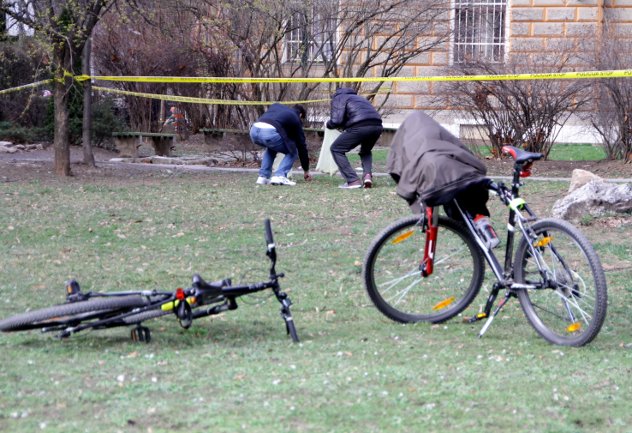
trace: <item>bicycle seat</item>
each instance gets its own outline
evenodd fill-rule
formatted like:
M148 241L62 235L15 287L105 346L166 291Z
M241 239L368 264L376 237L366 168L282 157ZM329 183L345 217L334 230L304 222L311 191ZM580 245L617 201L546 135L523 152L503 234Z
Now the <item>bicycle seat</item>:
M192 284L194 288L205 291L210 291L214 292L221 293L222 288L232 285L230 279L219 280L212 282L207 282L198 274L194 274L192 278Z
M516 163L521 163L530 162L542 159L545 156L541 153L529 152L516 147L507 145L502 147L503 154L507 154L512 156Z

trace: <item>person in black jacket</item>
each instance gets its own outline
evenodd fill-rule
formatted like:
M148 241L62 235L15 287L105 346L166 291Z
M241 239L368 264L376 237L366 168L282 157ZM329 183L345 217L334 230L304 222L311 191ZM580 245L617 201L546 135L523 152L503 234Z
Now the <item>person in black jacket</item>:
M383 131L381 116L368 100L358 95L353 88L339 88L333 96L331 104L331 114L326 126L330 129L342 129L343 133L335 140L331 147L332 156L341 174L347 182L339 188L352 189L364 187L372 188L372 149ZM345 155L358 146L361 145L359 154L363 171L363 178L361 181Z
M287 175L291 170L296 159L300 158L301 165L304 171L304 179L309 182L312 178L309 169L309 159L302 122L305 118L306 114L305 108L298 104L291 108L275 102L268 109L252 126L250 130L250 137L253 143L265 148L258 177L256 183L260 185L272 184L294 186L296 183L288 179ZM281 153L285 155L272 177L272 169L277 153Z

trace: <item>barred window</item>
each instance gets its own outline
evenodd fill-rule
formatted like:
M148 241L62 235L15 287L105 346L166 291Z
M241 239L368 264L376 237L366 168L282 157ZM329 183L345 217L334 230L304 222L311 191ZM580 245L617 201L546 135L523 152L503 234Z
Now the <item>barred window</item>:
M506 41L507 0L454 0L455 17L454 22L455 28L453 50L453 59L455 63L465 63L479 61L499 63L504 61Z
M33 36L34 32L34 29L16 20L8 14L0 19L0 34L3 33L10 36ZM7 5L15 14L28 18L31 20L35 17L33 2L28 0L19 0Z
M331 60L336 43L336 31L335 20L329 11L322 13L318 12L316 7L312 7L306 11L304 10L293 13L288 21L288 29L285 40L285 50L286 60L292 62L300 62L304 63L313 62L321 62Z

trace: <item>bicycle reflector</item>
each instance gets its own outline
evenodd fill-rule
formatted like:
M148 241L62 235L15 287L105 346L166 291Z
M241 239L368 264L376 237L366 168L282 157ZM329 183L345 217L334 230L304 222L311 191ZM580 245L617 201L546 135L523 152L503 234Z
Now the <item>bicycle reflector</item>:
M431 309L435 311L443 309L450 305L455 301L455 297L453 296L452 296L434 305Z
M545 236L534 243L533 247L545 247L552 241L552 237L550 236Z
M183 289L181 288L177 288L176 291L175 295L176 299L181 301L185 299L185 297L186 297Z
M574 322L567 327L566 330L569 333L573 333L578 331L581 330L581 326L582 327L580 322Z
M533 162L531 161L529 161L523 166L521 170L520 175L521 178L525 178L531 176L532 172L531 171Z
M409 238L414 234L414 230L410 230L401 234L391 241L392 244L396 244L400 243Z

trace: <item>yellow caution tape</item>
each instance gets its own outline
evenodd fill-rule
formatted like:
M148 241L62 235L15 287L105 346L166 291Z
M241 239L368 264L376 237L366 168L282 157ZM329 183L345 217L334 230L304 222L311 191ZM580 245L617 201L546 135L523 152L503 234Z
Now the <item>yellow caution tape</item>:
M0 90L0 95L3 94L7 94L12 92L24 90L30 88L32 88L47 84L53 82L52 78L47 80L44 80L12 88L11 88Z
M95 76L81 75L75 76L75 80L82 81L90 79L102 81L161 83L209 83L222 84L293 83L344 83L381 82L462 81L491 81L524 80L565 79L580 79L619 78L632 77L632 69L617 70L572 72L546 73L504 74L496 75L471 75L437 76L393 77L324 77L266 78L244 77L178 77L156 76Z
M176 77L154 76L105 76L73 75L66 71L64 76L72 76L75 80L80 82L88 80L129 82L162 83L205 83L228 84L295 83L352 83L375 82L420 82L483 81L532 80L565 79L588 79L621 78L632 77L632 69L617 70L547 73L504 74L496 75L470 75L436 76L394 77L305 77L283 78L227 77ZM94 88L103 91L180 102L212 104L245 105L267 105L273 103L265 101L232 101L168 95L158 95L96 87ZM54 80L46 80L0 91L0 95L42 85L52 82ZM288 104L321 102L326 102L330 99L321 100L291 101L281 103Z
M92 89L100 91L121 94L168 101L203 104L242 105L270 105L276 102L273 101L257 101L235 100L212 99L204 98L170 95L153 94L147 93L128 91L97 86L93 86ZM296 101L279 101L280 104L301 104L321 102L329 102L330 98L325 99Z

